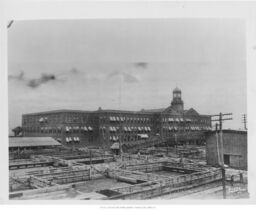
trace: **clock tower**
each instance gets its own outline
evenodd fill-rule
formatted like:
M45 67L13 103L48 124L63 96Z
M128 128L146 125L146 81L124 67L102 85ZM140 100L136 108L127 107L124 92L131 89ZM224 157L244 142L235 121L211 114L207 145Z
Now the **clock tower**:
M171 103L171 108L176 111L179 112L183 112L184 110L184 104L181 98L181 91L180 89L176 87L173 91L173 99Z

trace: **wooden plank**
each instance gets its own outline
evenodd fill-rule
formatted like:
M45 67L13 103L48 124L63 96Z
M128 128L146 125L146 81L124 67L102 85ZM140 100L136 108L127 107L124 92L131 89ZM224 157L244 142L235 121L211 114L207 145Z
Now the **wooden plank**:
M183 173L192 173L197 172L197 171L185 168L177 167L163 166L163 170L168 171L173 171Z

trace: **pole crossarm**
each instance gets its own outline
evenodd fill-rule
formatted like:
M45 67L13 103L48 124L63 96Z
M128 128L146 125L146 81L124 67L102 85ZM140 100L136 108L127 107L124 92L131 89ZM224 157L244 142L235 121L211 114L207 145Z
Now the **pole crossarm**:
M229 120L233 120L233 118L224 118L226 119L221 119L222 121ZM213 119L215 120L210 120L213 121L220 121L220 119Z
M213 115L209 115L212 117L219 117L221 115L220 114L217 114ZM233 114L231 113L223 113L225 114L221 114L222 116L231 115Z

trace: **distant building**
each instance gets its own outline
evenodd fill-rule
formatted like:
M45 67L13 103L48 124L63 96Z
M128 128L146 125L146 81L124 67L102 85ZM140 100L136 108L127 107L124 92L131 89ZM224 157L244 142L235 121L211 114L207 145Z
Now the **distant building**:
M10 152L18 150L23 151L21 150L37 149L43 149L50 148L54 147L61 146L61 144L51 137L9 137L9 150Z
M217 142L216 132L212 132L208 133L206 140L206 154L207 164L211 165L216 166L218 165L218 161L224 161L224 164L234 168L247 170L247 131L225 130L223 130L223 154L221 154L221 149L219 152L217 149L217 144L219 148L221 148L220 141ZM219 154L219 159L218 156L218 152Z
M122 142L122 146L126 149L142 142L148 141L152 138L157 136L167 140L171 144L182 144L186 143L197 144L201 144L205 139L205 135L206 131L211 130L211 118L207 115L201 115L192 108L188 110L184 110L184 104L181 97L181 89L175 88L173 92L173 98L170 106L162 109L134 111L112 110L105 110L101 108L95 111L62 110L42 112L30 114L24 114L22 117L22 128L24 136L51 136L63 143L63 144L77 146L101 146L109 148L119 141L121 137Z

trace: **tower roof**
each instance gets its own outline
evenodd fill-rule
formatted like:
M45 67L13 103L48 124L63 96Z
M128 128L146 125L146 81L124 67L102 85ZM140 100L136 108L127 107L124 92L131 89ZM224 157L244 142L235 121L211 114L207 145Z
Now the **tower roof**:
M181 91L177 86L173 91L173 92L177 92L181 93Z

